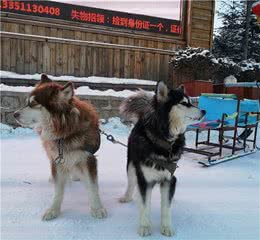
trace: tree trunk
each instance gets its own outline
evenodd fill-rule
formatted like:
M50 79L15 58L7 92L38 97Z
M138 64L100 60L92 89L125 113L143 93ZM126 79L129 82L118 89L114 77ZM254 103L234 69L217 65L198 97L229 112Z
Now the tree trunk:
M250 23L251 13L251 9L253 2L252 0L246 0L246 25L244 38L243 53L243 58L244 60L248 59L248 50L249 34Z

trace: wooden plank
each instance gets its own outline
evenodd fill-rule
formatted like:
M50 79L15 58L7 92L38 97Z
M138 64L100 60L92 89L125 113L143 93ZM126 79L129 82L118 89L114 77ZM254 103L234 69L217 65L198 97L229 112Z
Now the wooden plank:
M42 36L46 36L46 32L45 29L47 28L39 26L38 27L38 34Z
M75 76L80 76L80 67L81 53L82 55L81 50L81 46L74 46L75 55L74 60L74 72Z
M11 64L10 55L11 54L10 47L11 47L10 40L7 38L2 38L2 42L1 40L2 46L1 44L2 48L1 58L2 66L2 70L10 71Z
M48 73L50 73L51 65L50 67L51 62L50 57L51 55L50 50L50 46L48 42L44 42L46 43L43 43L43 72Z
M192 32L193 39L199 39L209 41L210 37L211 39L211 35L210 31L201 30L197 29L194 29Z
M32 25L25 25L24 28L24 33L27 34L32 34Z
M130 63L131 65L130 58L130 51L125 50L124 53L124 78L130 78Z
M134 78L135 64L135 52L134 51L130 51L130 73L129 77L132 78Z
M124 77L124 73L125 67L124 69L125 61L125 50L120 50L120 61L119 68L120 76L119 74L120 78L123 78Z
M87 67L86 72L86 76L92 76L93 74L93 54L92 49L94 48L90 47L87 47L87 51L86 56L87 54L86 63Z
M113 72L115 77L120 77L120 50L118 49L114 49L114 53L113 64Z
M168 80L169 64L169 56L163 55L161 55L160 58L160 81L164 81L167 82Z
M74 75L75 65L75 50L73 45L68 45L68 74L70 75Z
M50 32L48 33L50 33L49 36L53 37L57 37L57 28L50 28Z
M97 60L96 58L97 64L97 76L103 76L103 70L104 62L103 53L103 49L101 48L97 48Z
M213 0L195 0L197 1L192 1L192 7L195 7L201 9L207 10L211 10L213 7Z
M70 39L61 39L53 37L49 37L36 35L29 34L31 35L25 34L19 34L8 32L1 32L2 36L6 37L22 39L26 40L41 41L47 41L50 43L65 43L71 45L78 45L83 46L81 45L88 46L94 46L100 48L117 48L123 50L139 50L143 52L156 53L164 54L166 55L173 54L171 50L160 49L139 47L120 44L120 45L104 43L94 41L82 41Z
M15 32L18 33L19 31L19 25L16 23L10 23L9 31L11 32Z
M194 4L192 11L192 15L195 16L208 16L212 17L212 9L203 9L199 8L195 5Z
M108 77L113 77L113 72L114 68L113 70L114 55L115 54L113 49L108 49L108 66L109 70L108 73Z
M17 50L16 52L17 46L17 39L10 39L10 71L15 72L16 72L16 66Z
M62 55L63 59L62 66L62 74L67 75L69 73L68 66L68 44L62 44Z
M160 54L156 53L154 57L154 75L153 80L159 81L160 80L160 76L159 78L160 74L159 75L160 67Z
M83 46L81 46L80 49L80 63L79 76L85 77L86 75L87 77L87 61L86 63L87 59L87 53L86 55L87 50L87 47Z
M82 35L80 31L74 31L75 36L74 34L74 39L79 40L83 40L82 37Z
M151 54L149 53L144 53L144 78L146 79L150 79L151 65Z
M54 43L49 43L50 53L50 69L49 73L52 75L56 75L56 44Z
M7 26L8 23L4 22L1 22L0 27L1 31L8 31Z
M205 21L206 20L201 20L193 19L192 24L192 30L197 29L206 30L210 31L211 29L211 22Z
M37 72L39 73L43 73L43 57L44 43L42 42L37 42Z
M108 77L109 75L109 67L113 67L111 66L113 65L109 64L109 50L111 49L102 49L103 51L103 60L104 58L103 65L103 75L104 77Z
M30 74L38 73L37 72L37 57L38 59L37 52L37 42L35 41L31 41L30 44L30 54L29 52L30 60L30 71L29 69Z
M94 47L93 49L92 47L92 55L93 53L92 58L92 67L93 65L92 72L93 76L97 76L98 70L98 56L97 58L98 52L98 48Z
M23 59L25 60L24 63L24 73L29 74L30 72L30 64L31 60L30 53L30 42L32 41L28 40L25 40L24 43L25 58Z
M192 15L193 21L196 20L200 20L207 21L211 23L212 17L213 16L200 15L196 15L194 14Z
M67 60L63 58L63 44L59 43L56 43L55 46L56 52L55 56L56 58L55 63L56 61L56 75L63 75L63 65L66 60L67 62ZM56 34L56 36L62 38L62 29L57 29Z
M15 50L16 48L16 72L19 73L24 73L24 65L25 57L24 40L20 39L16 39L16 45L17 43Z
M210 45L210 43L207 39L207 41L203 41L200 39L196 40L198 39L193 39L191 45L193 47L200 47L209 49Z
M63 54L63 45L59 43L57 43L55 44L56 52L56 56L55 54L56 60L56 75L58 76L63 75L63 64L68 60L64 59Z
M141 55L140 51L135 51L134 54L134 67L135 65L134 72L134 78L138 79L141 78Z

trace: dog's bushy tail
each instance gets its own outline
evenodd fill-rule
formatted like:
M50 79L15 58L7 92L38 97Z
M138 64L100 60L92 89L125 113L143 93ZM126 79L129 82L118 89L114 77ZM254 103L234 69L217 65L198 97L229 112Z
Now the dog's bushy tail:
M148 92L141 90L140 89L137 93L125 99L121 104L119 109L122 116L125 121L136 122L141 118L144 117L152 111L152 109L153 93Z

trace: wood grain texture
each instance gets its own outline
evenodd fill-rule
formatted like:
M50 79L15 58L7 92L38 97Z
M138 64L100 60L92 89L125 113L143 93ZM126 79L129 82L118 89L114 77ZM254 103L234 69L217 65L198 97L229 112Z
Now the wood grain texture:
M1 44L2 49L1 60L1 69L21 73L39 73L43 72L54 75L95 76L117 77L147 79L156 81L161 80L168 80L174 76L170 73L169 62L170 58L174 56L175 49L188 46L210 48L212 45L213 21L214 13L214 0L198 0L194 1L188 0L184 2L184 8L182 16L184 33L180 36L168 36L159 34L130 31L79 23L73 23L55 19L47 19L22 15L1 13L1 29L2 33Z

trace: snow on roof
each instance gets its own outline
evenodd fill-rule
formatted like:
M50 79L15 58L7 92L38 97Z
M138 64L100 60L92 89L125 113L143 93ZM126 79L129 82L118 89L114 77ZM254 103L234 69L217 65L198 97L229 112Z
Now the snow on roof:
M147 85L151 85L153 86L157 84L157 82L149 80L134 79L116 78L98 77L94 76L86 77L78 77L65 75L63 76L58 76L48 75L49 78L56 81L65 81L80 82L99 83L120 84L128 84ZM14 72L4 71L0 71L0 78L4 78L28 79L39 80L41 79L41 74L19 74Z
M253 62L248 60L244 61L240 63L239 62L239 66L240 66L242 71L253 70L258 68L259 70L260 68L260 63Z

